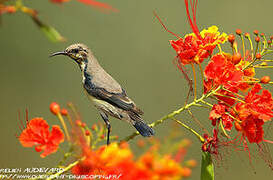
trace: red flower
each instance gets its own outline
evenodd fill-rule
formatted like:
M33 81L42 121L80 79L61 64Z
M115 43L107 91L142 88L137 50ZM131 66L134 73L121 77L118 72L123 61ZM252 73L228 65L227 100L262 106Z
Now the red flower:
M243 121L241 124L242 129L243 133L243 136L246 136L249 142L252 143L260 143L263 139L264 132L263 129L262 125L264 124L264 121L258 118L253 115L249 115L251 116L248 116L247 120Z
M59 144L63 142L64 140L64 135L62 131L59 126L55 125L52 126L52 130L50 133L49 128L49 127L47 123L44 119L40 118L34 118L28 122L27 126L23 131L19 137L19 140L23 147L30 147L35 146L35 149L37 152L44 151L40 156L42 157L46 157L48 155L57 151Z
M242 79L243 74L240 70L236 69L235 65L232 63L231 58L228 54L215 54L211 59L211 60L204 70L205 77L209 80L213 80L213 84L217 87L217 86L222 85L228 89L233 88L238 86Z
M270 121L273 116L273 111L272 113L273 107L273 100L271 94L268 90L263 90L260 96L259 94L258 94L262 88L260 84L256 83L253 88L249 91L247 96L245 98L245 103L243 103L241 102L236 105L236 109L239 113L240 114L239 116L241 120L245 120L248 116L253 114L263 121Z
M193 32L193 33L185 36L184 39L180 38L178 40L174 41L170 41L171 44L175 51L176 51L179 58L179 62L183 65L195 63L198 64L202 63L203 60L211 55L213 51L217 44L219 44L224 43L227 39L227 35L224 33L220 35L216 26L212 26L207 29L205 29L200 33L197 25L196 18L196 12L198 0L190 0L192 15L192 19L191 17L189 9L189 5L188 0L185 0L186 11L189 23Z
M220 104L214 104L209 116L209 118L212 122L212 125L215 126L221 121L225 129L230 131L232 127L233 119L226 113L229 113L229 109L226 105Z
M207 29L205 29L200 32L199 31L196 20L196 12L197 4L198 0L190 0L192 14L192 18L191 18L189 9L189 5L188 0L185 0L186 11L189 23L193 32L193 33L187 35L182 38L177 35L169 30L165 26L160 19L155 13L155 15L165 29L167 31L172 34L178 38L177 40L171 40L170 43L176 52L178 59L178 68L187 64L191 64L195 63L198 64L202 63L204 59L209 57L212 53L216 46L217 45L223 43L227 40L227 35L224 33L220 34L218 31L218 27L212 26Z
M242 85L243 72L235 67L235 66L232 62L231 58L232 57L227 54L215 54L211 59L211 60L204 70L204 74L207 79L204 84L204 93L207 93L212 88L216 88L221 85L229 91L221 90L218 91L219 96L217 96L218 99L230 105L232 105L235 103L234 96L231 92L237 93L239 89Z
M179 58L179 64L180 62L183 66L187 64L198 63L196 64L202 63L204 59L208 57L211 53L212 52L201 48L199 47L202 45L202 41L197 38L196 37L194 34L192 34L187 36L183 39L181 38L177 40L176 41L172 40L170 42L175 51L176 51Z
M269 91L267 90L263 90L260 96L259 94L258 94L262 88L260 84L255 84L253 88L249 92L245 98L245 103L241 102L237 103L235 107L236 110L238 114L238 118L241 122L240 124L243 135L247 137L250 143L259 143L264 140L263 139L263 130L262 126L266 121L270 121L273 116L273 102L272 97Z
M202 151L212 153L210 154L218 155L219 151L218 153L219 143L218 134L218 130L214 129L213 130L213 137L208 137L208 136L206 133L204 136L205 141L202 146Z

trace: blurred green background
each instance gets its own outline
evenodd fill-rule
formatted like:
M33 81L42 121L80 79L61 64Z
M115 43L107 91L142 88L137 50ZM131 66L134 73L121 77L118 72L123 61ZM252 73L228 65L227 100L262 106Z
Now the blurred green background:
M166 1L162 0L114 0L104 1L119 9L119 13L105 14L96 9L74 1L58 6L46 0L26 0L26 5L38 10L40 18L47 23L55 27L61 34L67 38L67 43L50 43L27 15L20 13L2 16L0 48L1 56L0 77L1 81L0 92L1 125L0 130L1 143L0 154L0 168L11 167L52 167L57 164L61 154L54 154L42 159L38 155L33 148L23 148L13 134L19 133L18 109L22 112L27 108L30 118L41 116L48 120L51 125L60 123L49 111L49 104L54 101L59 102L63 107L68 102L73 102L79 109L83 119L89 126L101 120L97 112L92 106L83 92L80 71L74 62L64 57L48 58L50 53L61 50L73 43L81 42L87 44L93 51L102 65L127 91L130 96L145 112L145 118L147 122L151 122L182 106L188 90L187 84L178 70L172 63L175 53L169 44L168 40L176 38L165 32L151 11L156 10L169 29L182 36L191 31L186 19L185 9L183 0ZM272 21L272 13L273 1L267 0L253 0L223 1L212 0L208 1L200 0L198 10L198 25L200 30L212 25L217 25L221 31L233 32L239 27L245 32L251 32L256 29L268 35L272 33L273 28ZM227 154L220 168L216 168L216 179L226 180L231 179L244 179L253 180L258 178L265 180L273 179L272 171L260 157L254 157L253 162L254 169L249 163L248 157L244 153ZM112 119L112 132L123 138L135 130L126 123ZM182 129L186 138L192 139L194 145L190 148L187 158L193 158L199 161L201 157L200 144L193 136ZM171 123L167 122L155 128L157 137L161 138L167 135ZM208 112L204 110L195 110L195 116L209 127ZM190 179L199 179L200 173L199 165L194 171ZM136 139L129 143L137 150L135 145ZM186 121L191 121L190 116L185 116ZM261 70L257 77L263 76ZM272 75L272 70L266 73ZM197 130L199 126L193 125ZM268 140L273 137L269 135ZM272 91L271 87L267 86Z

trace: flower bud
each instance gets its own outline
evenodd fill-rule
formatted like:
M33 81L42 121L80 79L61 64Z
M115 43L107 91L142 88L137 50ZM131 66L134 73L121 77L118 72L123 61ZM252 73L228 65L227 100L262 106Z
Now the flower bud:
M58 115L56 114L60 113L60 108L59 104L55 103L57 102L52 102L50 105L50 110L53 114Z
M258 35L259 33L259 31L257 30L255 30L253 31L254 35Z
M86 127L86 123L81 123L81 127L84 128Z
M91 132L90 134L90 131L86 130L85 133L86 136L90 136Z
M44 149L40 146L36 146L35 149L36 152L40 152Z
M241 60L241 54L238 52L236 53L232 56L232 61L234 65L235 63L235 65L239 63Z
M241 131L242 129L241 125L237 122L235 120L234 126L235 124L235 128L237 131Z
M93 124L91 128L93 131L96 131L97 129L98 128L96 124Z
M256 42L260 42L260 37L257 36L255 39Z
M185 167L183 168L182 169L182 176L185 177L189 177L190 176L192 172L190 168L186 167Z
M250 35L247 31L244 35L246 38L250 37Z
M81 126L82 124L83 123L79 120L76 120L75 122L77 126Z
M228 36L228 40L231 44L235 41L235 37L234 34L229 34Z
M61 110L61 114L64 116L67 116L68 114L68 110L64 108Z
M16 12L17 10L15 6L6 6L5 8L6 12L11 14Z
M261 59L262 57L260 53L257 53L256 55L256 59Z
M265 76L261 78L260 81L261 83L266 84L270 82L270 77L269 76Z
M236 29L236 33L237 35L241 35L242 33L241 29Z
M202 146L202 150L203 152L207 152L207 148L206 144L203 144Z
M185 161L187 162L185 163L188 167L192 167L192 168L197 166L197 161L192 159L192 160Z

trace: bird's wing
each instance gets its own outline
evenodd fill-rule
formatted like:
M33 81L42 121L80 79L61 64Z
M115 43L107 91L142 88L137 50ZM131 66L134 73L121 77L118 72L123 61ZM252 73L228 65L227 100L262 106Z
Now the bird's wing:
M138 114L141 115L143 114L143 111L138 108L134 103L126 94L124 90L122 90L122 93L111 93L109 92L105 89L100 87L90 86L90 84L86 84L85 82L84 87L88 94L98 99L103 100L107 102L112 105L127 111L133 112Z

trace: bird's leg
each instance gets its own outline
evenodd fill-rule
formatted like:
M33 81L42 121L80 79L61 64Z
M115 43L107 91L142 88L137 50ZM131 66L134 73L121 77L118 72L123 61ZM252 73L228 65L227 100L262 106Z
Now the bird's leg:
M110 122L108 118L108 115L103 112L100 112L100 114L106 125L107 129L107 145L111 144L110 143L110 135L111 127Z

